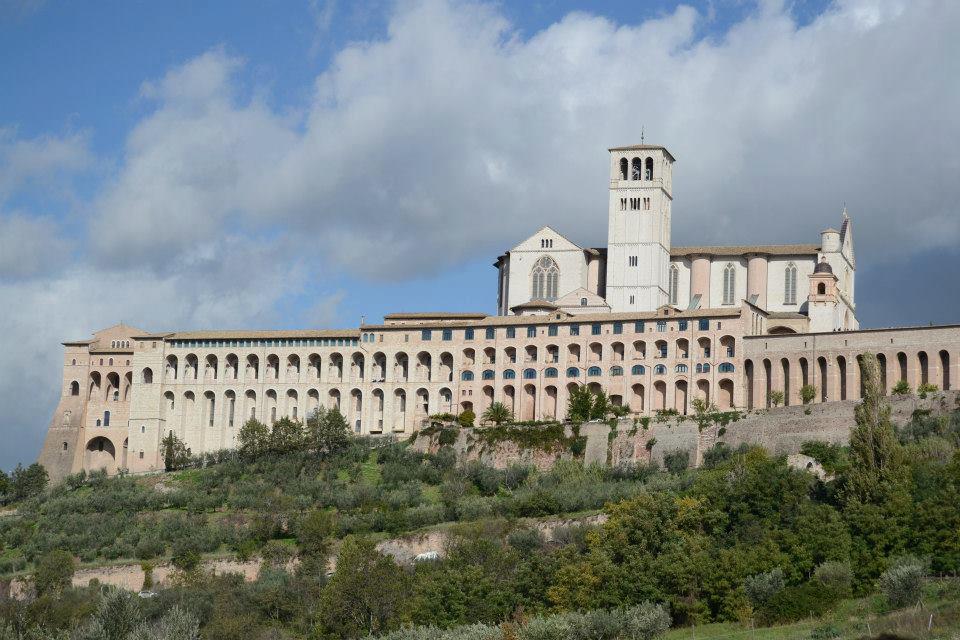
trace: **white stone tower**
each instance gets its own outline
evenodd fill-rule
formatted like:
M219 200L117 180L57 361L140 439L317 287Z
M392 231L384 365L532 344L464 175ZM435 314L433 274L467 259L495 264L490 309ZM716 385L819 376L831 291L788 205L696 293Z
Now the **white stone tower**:
M670 261L671 231L672 173L673 157L665 147L655 144L610 148L610 198L609 203L606 298L612 312L629 311L653 311L668 302L668 273Z

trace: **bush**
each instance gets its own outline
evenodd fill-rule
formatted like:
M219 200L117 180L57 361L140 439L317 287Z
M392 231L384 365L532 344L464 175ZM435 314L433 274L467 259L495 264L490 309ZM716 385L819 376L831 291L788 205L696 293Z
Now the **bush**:
M38 596L59 593L70 586L75 570L75 559L69 552L62 550L55 550L46 554L40 561L34 574L33 579L36 590Z
M837 594L820 586L817 582L812 581L799 586L792 586L784 588L772 596L760 610L761 621L766 624L788 623L811 617L819 617L828 611L839 599Z
M892 393L896 395L910 395L912 392L911 388L909 384L906 380L901 380L896 383L892 389Z
M777 594L784 589L785 585L784 572L779 566L770 571L754 575L745 579L743 587L745 594L755 608L760 609Z
M823 563L817 567L814 573L814 580L824 588L832 591L840 597L848 597L851 593L853 578L853 574L852 569L847 562L838 562L833 561Z
M665 468L670 472L674 474L680 474L688 468L689 462L689 451L682 449L677 449L665 454L663 458Z
M895 608L900 608L917 603L920 599L923 579L926 574L927 568L926 563L914 557L907 557L896 559L891 565L880 577L878 586L891 606Z
M462 427L473 427L476 417L475 413L471 409L466 409L458 416L457 420Z

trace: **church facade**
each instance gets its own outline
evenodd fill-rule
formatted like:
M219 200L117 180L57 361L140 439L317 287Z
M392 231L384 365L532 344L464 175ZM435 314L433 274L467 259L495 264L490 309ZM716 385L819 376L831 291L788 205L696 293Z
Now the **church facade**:
M769 408L773 391L783 392L785 404L800 404L800 387L813 385L817 402L856 400L860 393L858 356L865 351L879 353L887 390L900 380L954 389L960 374L960 326L859 330L854 299L855 264L851 221L844 210L839 230L825 229L815 244L673 247L670 234L673 156L661 145L611 148L607 248L583 248L547 226L497 259L498 289L497 313L393 313L380 322L343 330L150 332L121 324L95 333L90 339L65 342L61 394L39 459L55 479L82 469L146 471L162 468L161 439L173 432L196 453L234 447L241 424L252 417L269 423L284 416L302 419L319 406L338 407L358 434L408 434L420 428L432 413L480 412L501 401L521 420L563 418L571 389L584 384L604 391L617 403L642 416L666 409L688 414L696 397L722 408Z

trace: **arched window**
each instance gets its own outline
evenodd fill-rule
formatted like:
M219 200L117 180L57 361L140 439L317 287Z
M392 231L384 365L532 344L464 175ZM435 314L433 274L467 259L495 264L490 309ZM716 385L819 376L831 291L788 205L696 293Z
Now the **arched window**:
M723 304L728 305L734 304L735 291L736 285L736 273L734 265L732 263L728 263L724 269L723 274Z
M787 266L785 270L784 299L784 304L792 305L797 303L797 268L795 264L791 262Z
M634 365L631 370L631 374L634 375L644 375L645 373L645 367L642 365Z
M718 371L722 373L730 373L734 372L735 368L732 363L721 363L718 367Z
M645 180L653 180L653 159L648 157L646 160L646 167Z
M639 158L632 158L632 168L631 179L636 180L640 180L642 177L642 160Z
M623 368L620 366L613 366L610 370L610 375L613 376L623 376Z
M105 411L104 414L103 422L103 426L107 427L110 426L110 411Z
M550 301L558 299L559 277L559 269L555 261L548 256L543 256L536 262L532 272L532 299L540 299Z
M621 180L628 180L629 165L628 161L625 157L620 160L620 170Z
M532 368L528 368L523 371L523 379L536 379L536 370Z
M79 396L79 389L80 391L79 382L74 380L71 384L70 388L71 390L70 395L73 396Z
M144 368L142 372L142 382L145 384L152 384L153 380L153 374L152 369L148 368Z
M822 283L818 283L817 290L818 295L824 295L826 294L826 290L825 283L821 282Z
M703 372L703 365L701 364L697 364L695 370L698 374Z
M558 378L558 369L550 367L546 369L544 373L545 378Z
M575 367L570 367L566 370L566 374L568 378L575 378L579 377L579 369Z
M482 371L482 379L485 380L493 380L495 377L495 371L490 369L489 369Z
M678 305L679 277L679 268L675 265L671 265L669 272L669 296L670 304L674 305Z
M591 377L600 376L602 375L602 371L600 367L594 366L588 369L587 375Z
M702 372L705 373L709 373L712 366L708 363L704 363L702 366Z
M516 375L515 371L513 370L508 369L503 372L503 379L515 379Z
M688 371L688 366L685 364L680 364L676 365L675 370L678 373L687 373Z
M657 375L662 375L666 374L666 369L665 365L659 364L661 365L656 365L654 368L654 374Z
M464 381L473 381L474 379L474 375L472 371L463 371L461 375L461 380Z

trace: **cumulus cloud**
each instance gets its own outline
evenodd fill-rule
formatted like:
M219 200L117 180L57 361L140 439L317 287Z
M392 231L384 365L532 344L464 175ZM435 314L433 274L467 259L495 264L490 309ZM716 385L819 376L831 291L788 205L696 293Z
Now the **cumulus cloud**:
M89 135L85 132L81 133L75 132L63 136L47 135L29 139L19 137L14 127L0 127L0 204L14 192L27 187L40 186L60 188L63 177L88 169L93 162L93 156L89 149Z
M274 109L255 91L241 95L241 61L214 50L173 71L146 91L159 105L132 133L124 166L102 201L95 236L102 250L114 258L167 260L200 238L216 236L227 220L257 228L277 228L326 241L332 262L374 278L403 278L507 248L525 234L549 222L583 243L602 243L605 233L606 146L637 142L644 127L647 141L667 144L679 160L675 169L674 237L679 242L816 241L819 228L836 224L844 201L855 217L859 247L878 257L958 242L960 225L952 210L960 191L956 177L960 155L949 147L960 127L951 114L960 108L960 41L951 36L960 19L960 5L930 1L852 0L837 3L810 23L800 27L781 2L768 2L720 37L699 38L705 17L688 7L632 26L585 14L574 14L524 39L493 5L425 0L398 4L384 39L348 45L319 78L301 119ZM886 231L906 216L914 222L895 239Z
M854 218L858 254L873 264L960 242L958 136L960 103L960 4L921 0L840 0L810 21L798 25L787 3L770 0L722 33L705 36L714 17L687 7L641 22L622 24L586 13L573 13L533 34L523 33L493 4L445 0L405 0L395 5L383 36L350 44L336 54L301 104L277 106L266 89L250 85L246 61L217 47L144 83L139 94L148 111L130 131L113 171L78 212L85 225L74 239L51 220L9 203L12 194L38 186L54 190L93 163L86 133L21 140L13 129L0 129L0 238L0 306L17 312L0 314L4 353L17 365L0 371L0 403L14 408L14 434L30 432L37 445L58 387L60 353L52 345L122 320L149 330L331 323L346 294L322 279L341 270L380 281L398 281L490 257L547 223L584 245L602 245L606 235L607 147L645 141L666 144L674 154L674 243L816 242L820 228L836 224L844 201ZM335 289L292 320L280 310L312 280ZM317 23L323 28L327 16L318 2Z

